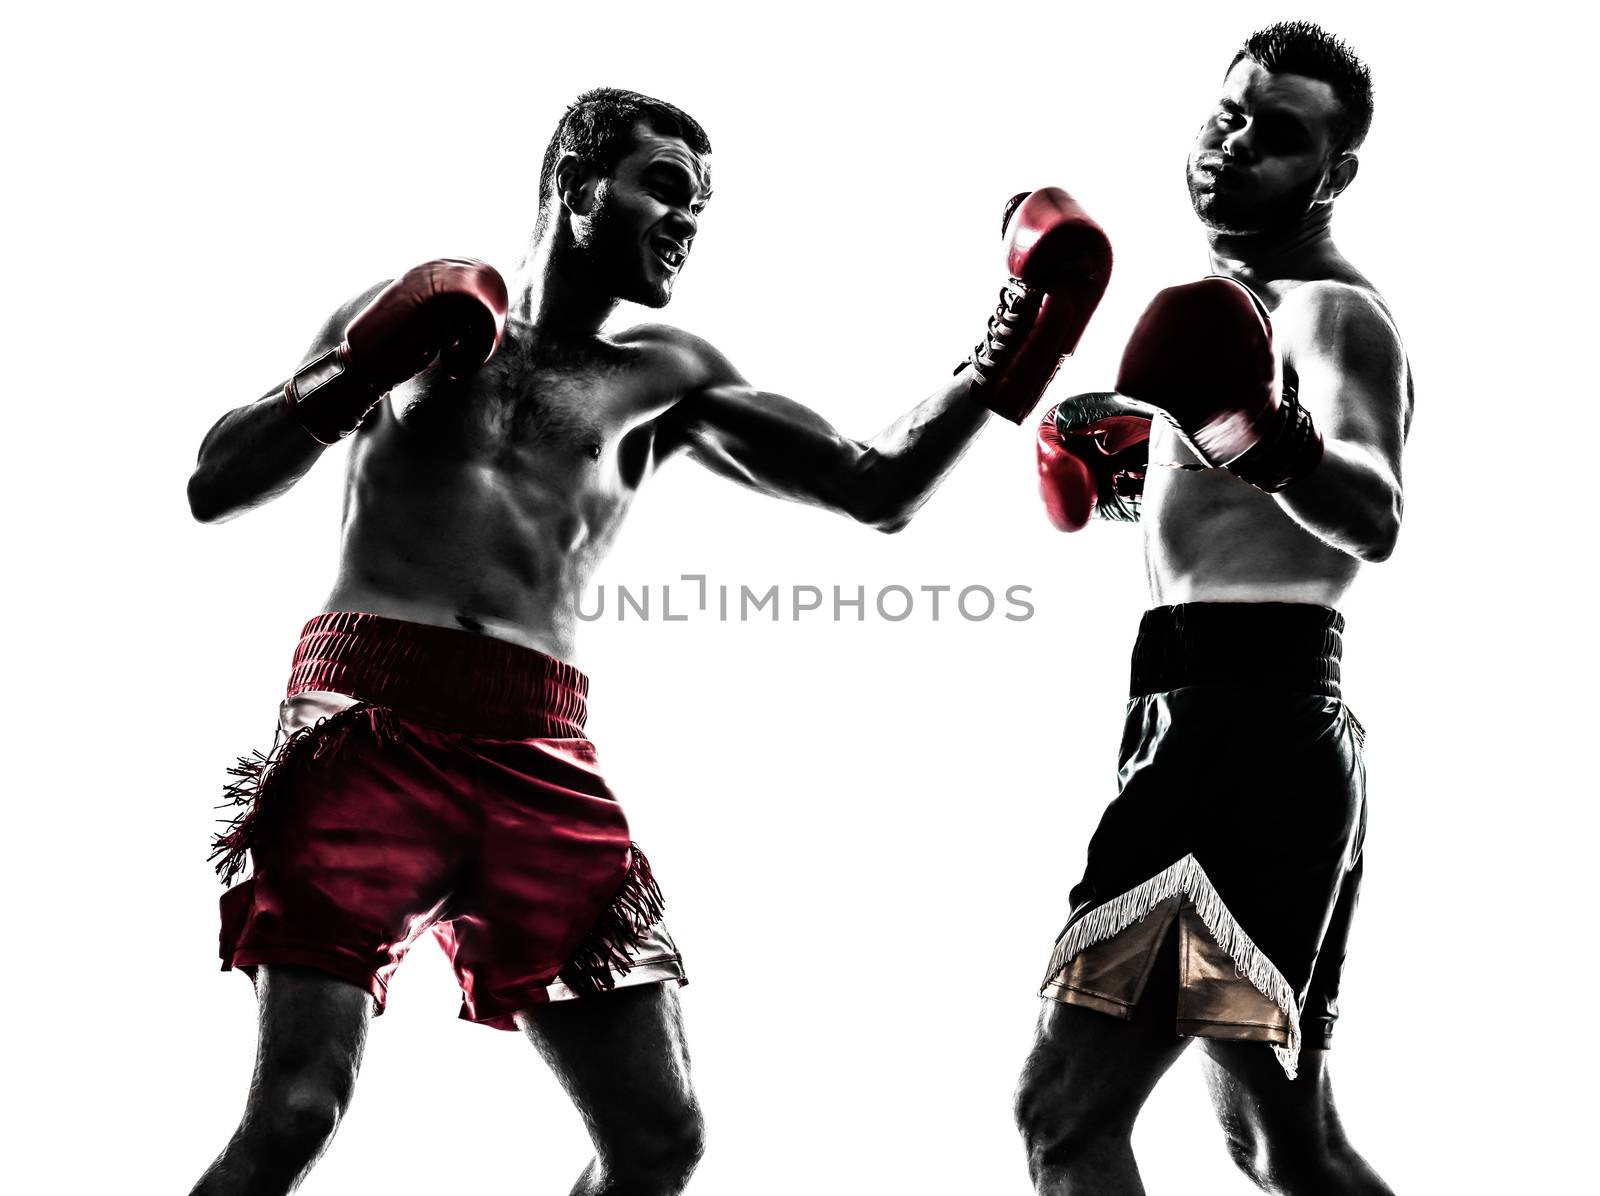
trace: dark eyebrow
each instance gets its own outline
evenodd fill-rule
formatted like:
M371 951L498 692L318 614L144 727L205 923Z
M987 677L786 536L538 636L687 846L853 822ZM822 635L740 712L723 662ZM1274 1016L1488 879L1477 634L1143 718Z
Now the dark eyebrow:
M677 161L664 159L651 162L645 168L643 173L647 177L655 176L672 185L679 186L695 191L699 194L698 205L702 208L712 195L709 186L702 190L699 181L689 169Z
M649 162L645 168L646 173L668 174L687 180L691 178L691 172L678 161L670 159L659 159Z

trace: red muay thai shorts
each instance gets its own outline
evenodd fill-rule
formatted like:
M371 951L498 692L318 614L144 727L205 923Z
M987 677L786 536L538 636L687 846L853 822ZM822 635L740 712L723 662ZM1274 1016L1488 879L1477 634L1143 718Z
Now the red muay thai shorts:
M382 1013L390 979L414 940L431 930L452 960L463 994L462 1018L514 1030L516 1012L553 1000L596 994L621 985L684 980L680 959L661 922L661 895L584 733L588 681L577 669L536 651L475 633L348 611L314 617L301 634L272 751L240 759L227 794L240 813L216 841L213 856L225 881L250 871L222 897L222 969L285 965L315 968L368 990Z

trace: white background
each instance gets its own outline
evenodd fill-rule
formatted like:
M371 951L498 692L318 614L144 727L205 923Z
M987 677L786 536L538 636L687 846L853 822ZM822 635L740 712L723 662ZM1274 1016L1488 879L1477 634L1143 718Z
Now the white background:
M1118 271L1060 393L1106 387L1131 320L1156 288L1203 274L1207 261L1182 185L1182 159L1238 40L1280 16L1319 16L1368 58L1377 81L1377 121L1334 231L1395 309L1419 381L1402 543L1349 597L1347 693L1370 730L1370 859L1332 1066L1356 1144L1401 1192L1565 1191L1577 1187L1593 1058L1591 673L1586 585L1591 444L1585 283L1592 275L1589 72L1594 33L1561 5L1425 18L1392 1L1303 11L1257 3L961 6L739 8L505 5L66 6L10 20L5 74L8 412L4 887L9 1191L182 1193L232 1131L251 1067L254 1011L249 983L215 971L216 885L204 858L224 766L267 741L296 632L331 584L342 454L272 506L219 528L189 522L183 487L204 429L287 374L328 311L354 291L430 255L480 255L510 270L534 222L539 155L564 104L589 85L627 85L685 106L713 137L716 196L667 318L712 339L758 384L806 400L852 434L868 436L941 381L977 337L1000 282L995 231L1005 197L1049 182L1069 186L1114 238ZM917 614L904 622L604 622L585 628L579 663L594 677L592 736L664 883L694 983L682 993L711 1142L693 1192L1026 1191L1009 1099L1038 1007L1033 994L1099 810L1111 795L1128 646L1145 598L1137 533L1112 525L1058 537L1036 509L1031 433L996 422L908 532L892 538L742 492L680 463L649 484L600 580L658 587L689 571L731 585L1032 585L1037 617L1024 623ZM347 1124L304 1192L565 1191L589 1150L575 1114L521 1038L455 1022L456 997L441 955L424 942L398 976ZM1135 1143L1152 1192L1241 1192L1189 1057L1151 1100Z

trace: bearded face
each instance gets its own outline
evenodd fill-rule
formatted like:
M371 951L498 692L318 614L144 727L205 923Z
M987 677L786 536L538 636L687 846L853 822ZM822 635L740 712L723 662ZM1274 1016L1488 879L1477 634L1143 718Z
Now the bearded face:
M1342 114L1335 92L1327 82L1290 74L1274 74L1247 57L1236 64L1224 81L1221 99L1197 135L1186 164L1186 181L1195 212L1207 229L1231 235L1254 235L1286 232L1300 224L1319 199L1327 197L1331 166L1337 155L1334 139Z
M609 176L599 181L587 219L575 228L575 246L586 269L591 269L609 295L657 309L668 304L678 275L686 262L698 228L698 220L711 192L708 159L694 153L680 137L657 135L642 126L635 133L636 145Z
M637 237L632 235L626 212L619 203L610 180L602 180L596 192L593 206L581 229L576 230L575 247L582 267L604 292L617 298L649 307L663 307L670 298L670 284L662 286L663 280L653 276L637 249Z
M1188 190L1193 208L1200 221L1210 230L1228 235L1239 236L1285 233L1300 225L1313 207L1323 183L1324 173L1320 168L1278 190L1268 191L1248 172L1212 158L1203 157L1198 149L1190 156L1186 169Z

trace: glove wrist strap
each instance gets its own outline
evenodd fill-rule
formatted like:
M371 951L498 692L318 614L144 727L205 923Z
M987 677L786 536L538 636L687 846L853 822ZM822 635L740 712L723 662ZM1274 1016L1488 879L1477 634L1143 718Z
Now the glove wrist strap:
M384 395L351 371L348 342L343 343L302 366L284 386L285 400L298 421L313 438L323 445L333 445L356 430Z
M1312 471L1321 461L1324 451L1324 442L1309 413L1299 402L1293 389L1286 388L1273 425L1260 440L1242 455L1227 465L1229 470L1246 482L1267 493L1280 491Z

